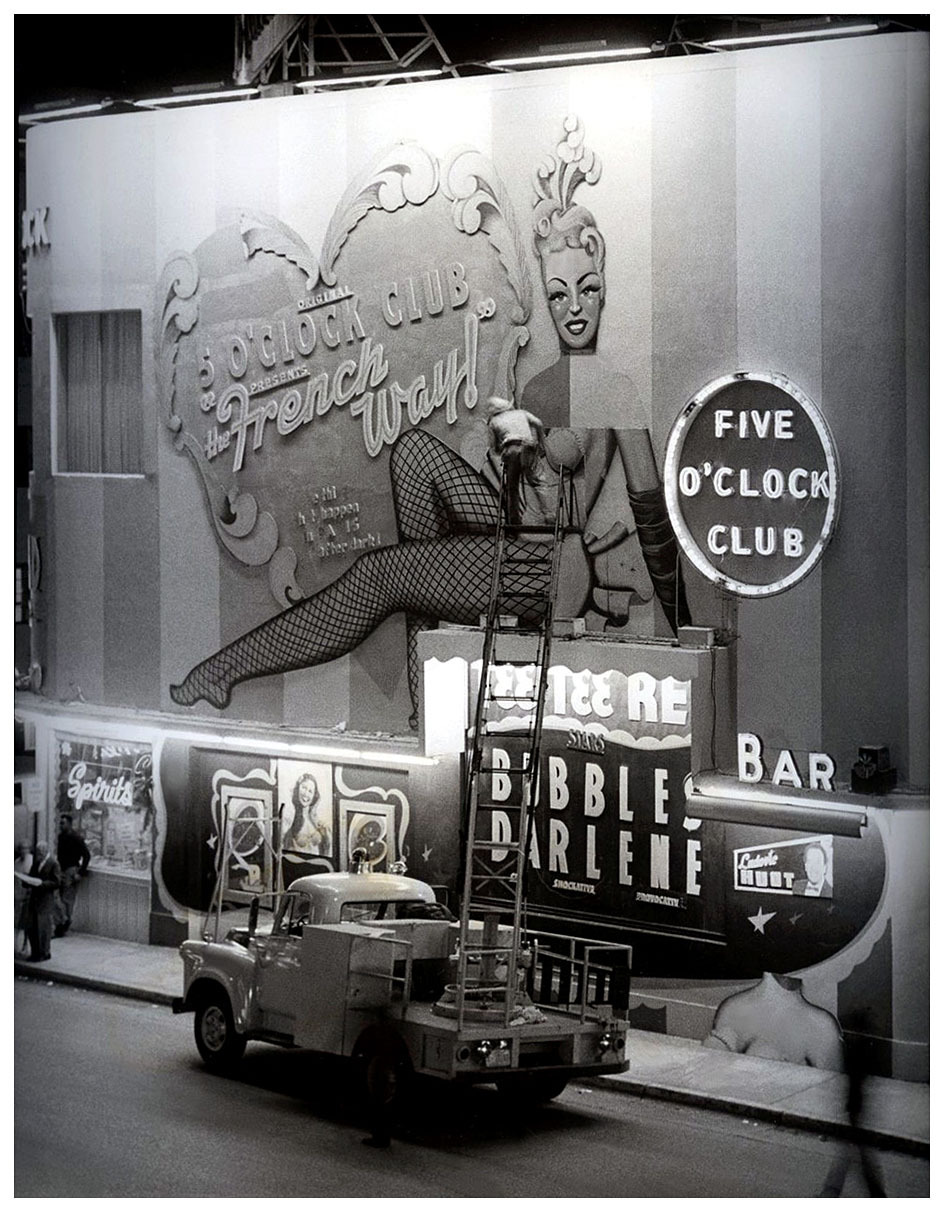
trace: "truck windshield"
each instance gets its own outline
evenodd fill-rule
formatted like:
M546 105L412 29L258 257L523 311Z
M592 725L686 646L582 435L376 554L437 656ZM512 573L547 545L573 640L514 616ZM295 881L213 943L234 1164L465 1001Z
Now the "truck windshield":
M388 917L388 902L350 902L342 905L340 922L357 922L382 920Z
M434 919L450 921L455 918L447 907L439 903L414 900L403 900L388 902L356 902L346 903L342 906L340 922L356 922L398 919Z

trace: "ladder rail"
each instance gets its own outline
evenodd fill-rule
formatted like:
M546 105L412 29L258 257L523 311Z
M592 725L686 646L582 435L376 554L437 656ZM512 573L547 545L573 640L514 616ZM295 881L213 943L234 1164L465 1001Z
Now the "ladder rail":
M467 997L487 998L503 991L502 1009L506 1027L511 1022L519 989L518 964L525 932L524 919L526 872L539 793L540 747L563 533L568 506L564 469L559 469L556 514L553 527L511 527L503 516L508 474L503 466L495 530L489 606L485 621L482 668L476 702L474 725L469 734L464 795L463 846L464 864L457 965L457 1024L462 1030ZM520 782L518 798L512 797L506 809L517 814L516 837L504 843L478 837L483 753L489 706L503 696L490 695L490 671L495 661L497 636L508 630L536 636L535 675L531 696L515 697L532 708L523 723L524 749L521 769L508 769L508 778ZM479 888L492 881L511 892L511 904L488 914L483 909L482 941L471 939L471 913ZM502 628L505 568L512 570L519 587L504 596L511 601L540 603L541 610L523 625L519 616L514 629ZM511 537L531 531L551 534L548 556L523 554L519 543L508 556ZM512 914L510 944L499 944L499 916ZM491 871L483 865L482 852L502 851L502 860L493 860ZM496 974L496 964L504 957L507 966L504 982ZM535 585L521 582L529 567L535 571ZM470 965L479 964L479 980L471 982Z
M516 901L513 923L512 958L517 961L525 928L523 920L527 866L540 788L539 770L540 762L540 750L547 682L561 554L561 540L564 527L564 470L561 466L558 475L557 504L553 539L549 588L539 645L541 656L540 672L536 680L536 700L534 714L532 744L523 796L523 810L521 816L516 878ZM507 1019L511 1014L515 992L511 978L507 992Z
M507 483L507 471L503 463L499 491L499 498L493 537L493 558L489 602L483 646L483 659L477 696L474 732L471 745L467 749L467 764L465 784L462 850L464 855L463 888L461 904L457 979L459 1029L463 1026L464 1004L468 978L470 916L468 910L472 897L473 864L472 858L478 809L478 795L486 705L488 698L489 659L493 651L500 593L501 569L505 537L503 514Z

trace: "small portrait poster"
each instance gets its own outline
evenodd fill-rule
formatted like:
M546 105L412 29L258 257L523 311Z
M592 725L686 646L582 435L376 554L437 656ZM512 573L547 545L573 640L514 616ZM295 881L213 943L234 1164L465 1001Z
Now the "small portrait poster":
M833 898L834 862L833 836L821 835L738 849L734 853L735 889L806 897Z
M314 857L331 859L335 854L335 838L332 789L332 773L330 764L279 759L277 780L282 829L282 848L284 856L293 862L307 861Z

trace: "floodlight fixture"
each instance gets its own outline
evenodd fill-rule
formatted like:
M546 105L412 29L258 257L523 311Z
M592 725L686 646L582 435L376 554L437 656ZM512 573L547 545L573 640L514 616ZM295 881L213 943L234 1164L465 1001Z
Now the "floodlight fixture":
M395 72L346 75L335 77L319 77L296 81L295 86L301 90L306 90L355 84L370 83L380 84L392 81L438 77L442 75L442 69L438 68L407 70Z
M876 23L819 26L815 27L799 25L796 29L764 32L760 31L756 34L736 35L708 40L701 44L706 47L716 49L727 49L735 47L767 44L777 42L794 41L863 34L875 32L881 27Z

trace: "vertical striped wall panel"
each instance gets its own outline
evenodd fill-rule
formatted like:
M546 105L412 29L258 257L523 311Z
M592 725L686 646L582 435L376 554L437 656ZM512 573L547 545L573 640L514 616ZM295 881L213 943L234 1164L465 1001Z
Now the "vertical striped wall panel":
M704 69L655 76L653 83L652 150L653 442L661 458L670 427L691 395L708 381L733 368L737 355L736 198L735 73L709 65ZM697 576L686 575L693 617L700 623L718 623L720 607L714 589Z
M930 644L929 635L930 577L929 515L930 483L929 437L930 433L930 342L927 301L929 297L930 275L926 234L929 230L929 62L922 43L910 45L907 52L906 175L906 366L907 446L906 450L908 562L909 759L908 770L912 784L928 787L930 768Z
M738 72L735 123L737 135L738 349L736 367L784 373L817 403L821 402L821 268L820 245L821 176L820 64L807 48L795 48L772 62L762 53L746 59L746 66ZM820 749L821 740L821 574L818 568L789 592L759 601L745 600L739 603L738 729L758 734L769 748Z
M879 49L863 48L832 60L823 77L822 249L823 299L823 409L841 454L842 496L838 531L823 563L822 658L825 748L844 770L855 760L857 744L889 744L895 764L907 759L907 682L905 408L905 57L902 50L884 50L881 40Z
M238 126L228 122L222 114L218 115L214 130L213 153L215 194L218 226L234 220L234 207L253 209L278 216L280 203L277 173L261 172L258 155L246 155L247 148L264 151L266 163L278 164L281 145L279 126L266 106L252 107ZM276 613L278 609L272 598L265 569L248 567L235 560L220 547L217 556L217 580L219 632L217 643L200 657L207 656L218 647L239 637L249 628ZM281 677L274 676L245 682L234 690L231 714L240 718L278 724L283 719L283 687ZM254 457L250 451L247 455L249 471L254 474L250 463Z
M104 697L106 702L141 707L159 707L160 643L159 528L157 487L153 477L145 479L109 479L104 482L103 608L105 641L104 656Z
M169 685L181 681L194 663L216 650L219 644L219 548L208 517L208 506L191 456L175 449L166 420L166 403L155 395L158 481L159 489L160 702L163 709L177 710L169 695ZM153 189L156 201L155 262L162 267L177 249L195 249L216 227L214 135L213 112L199 109L191 114L169 114L164 137L154 141ZM155 313L151 328L144 331L144 347L153 360ZM186 125L186 138L174 136L178 124ZM212 716L215 710L201 703L199 713ZM154 375L154 364L145 367ZM158 306L155 282L155 311Z
M55 694L66 700L81 697L90 702L102 702L104 695L104 483L101 478L86 476L61 476L52 481L55 502L51 549L46 556L54 561L56 602L55 629L52 637L56 652Z
M199 485L198 474L188 455L173 449L168 435L159 443L158 472L161 493L160 516L160 622L161 704L164 709L175 709L169 694L169 685L181 682L194 663L217 650L220 634L219 611L219 548L208 517L208 506ZM215 710L202 703L199 709L202 714L214 715Z

